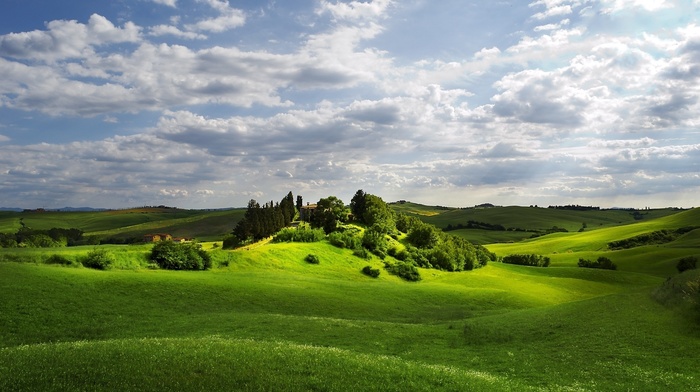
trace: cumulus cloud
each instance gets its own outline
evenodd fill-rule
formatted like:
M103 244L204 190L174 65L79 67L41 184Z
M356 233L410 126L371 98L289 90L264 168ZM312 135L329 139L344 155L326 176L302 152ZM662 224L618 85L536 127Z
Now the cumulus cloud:
M37 60L49 62L71 58L83 58L91 55L93 47L112 43L133 42L140 42L141 28L129 21L122 27L117 27L104 17L97 14L92 14L87 24L82 24L74 20L69 21L63 20L52 21L47 23L47 30L35 30L30 32L12 33L0 36L0 55L18 59Z
M157 4L159 4L167 6L174 8L177 8L177 0L150 0Z
M191 31L208 32L219 33L239 27L244 25L246 20L246 15L242 10L231 7L228 1L224 0L199 0L199 1L207 4L218 12L220 14L215 17L201 20L193 24L189 24L184 27Z
M339 20L370 20L384 15L389 7L393 2L393 0L378 0L363 2L358 1L342 2L338 2L332 3L328 1L322 0L318 6L317 13L321 14L327 12L331 14L335 18Z
M681 187L699 189L700 146L692 131L699 126L700 30L695 24L626 36L588 26L580 13L588 7L598 12L607 7L654 9L650 3L633 1L541 0L532 2L521 22L524 27L506 39L483 43L464 56L426 58L411 63L397 59L381 38L393 26L392 11L404 5L390 0L319 2L304 16L308 22L279 51L245 42L239 46L209 40L217 34L232 29L245 30L263 16L237 9L225 0L201 0L206 14L172 17L169 24L140 27L128 21L120 26L95 13L88 21L52 21L44 29L0 36L0 106L5 110L61 116L96 117L129 134L125 136L91 136L90 140L50 144L17 143L0 135L0 188L24 205L44 205L47 198L58 206L74 204L119 206L178 203L192 207L244 205L248 198L277 198L291 189L311 201L331 194L351 196L358 187L391 198L461 205L487 201L532 204L568 202L588 204L622 195L638 197ZM138 128L129 128L141 112L151 110L157 118ZM179 37L181 44L155 42L153 37ZM157 2L174 8L183 4L165 0ZM58 127L45 132L72 132Z
M202 40L207 38L207 36L202 34L190 31L181 31L178 27L170 25L158 25L150 28L149 31L149 35L154 36L160 36L171 35L179 38L188 39L195 39Z

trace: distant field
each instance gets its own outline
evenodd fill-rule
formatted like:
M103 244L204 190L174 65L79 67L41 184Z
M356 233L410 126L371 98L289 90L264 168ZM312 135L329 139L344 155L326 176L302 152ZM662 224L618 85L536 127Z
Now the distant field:
M634 212L624 210L596 210L582 211L536 207L509 206L505 207L463 208L443 208L426 206L410 203L403 204L390 204L393 210L421 216L423 220L444 229L449 224L456 225L460 223L465 224L470 220L502 225L508 228L519 228L529 230L545 230L555 226L572 231L577 231L585 224L590 229L633 223L636 221ZM682 210L669 208L665 209L642 210L637 213L641 220L650 220L682 212Z
M500 256L512 253L537 253L553 258L549 268L515 266L494 262L479 270L455 273L420 268L423 281L410 283L388 274L379 259L363 260L326 242L262 244L233 251L221 250L217 241L203 244L214 260L214 269L201 272L164 271L148 267L149 245L100 246L115 256L120 269L104 271L43 264L52 253L75 260L95 248L0 249L0 390L240 390L513 391L566 390L589 391L647 390L692 391L700 384L700 370L695 363L700 342L696 308L682 296L700 277L693 271L678 275L674 268L679 257L700 254L700 231L694 230L667 244L609 251L606 243L656 230L691 226L700 220L700 208L620 223L611 221L588 231L551 234L514 243L486 244ZM139 229L110 226L107 218L93 216L93 232L135 233L151 223L195 228L207 219L224 221L229 215L172 214L169 220L157 211L118 218ZM609 257L619 266L617 271L577 268L578 257L594 258L601 255ZM366 264L383 271L375 280L359 272ZM318 266L303 261L309 253L319 257ZM151 220L137 221L152 213Z
M188 210L168 208L138 208L134 209L90 212L0 212L0 232L15 232L21 227L20 220L26 225L34 229L67 228L77 228L83 230L86 235L93 235L119 238L138 237L155 232L161 232L181 237L191 237L203 240L219 240L232 231L236 224L245 213L245 209L217 210Z

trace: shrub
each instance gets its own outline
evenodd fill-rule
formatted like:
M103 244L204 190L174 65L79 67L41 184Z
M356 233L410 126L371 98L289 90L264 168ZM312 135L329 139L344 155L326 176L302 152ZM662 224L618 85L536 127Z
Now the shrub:
M415 265L405 262L399 261L394 264L385 263L385 267L389 273L398 276L403 279L409 281L419 281L422 279L418 270Z
M223 249L234 249L241 246L242 242L235 236L233 235L229 235L224 238L222 246Z
M44 261L45 264L53 264L66 265L70 265L74 263L69 259L63 256L57 254L53 254Z
M162 241L155 244L151 250L150 259L157 264L160 268L174 270L203 270L211 268L212 264L210 255L200 247L202 245L191 243L176 243L172 241Z
M95 248L91 251L81 260L81 264L86 267L96 269L103 270L110 269L114 263L114 259L113 255L108 252L104 249Z
M305 257L305 261L311 264L319 264L320 262L319 257L313 254L309 254Z
M273 239L273 242L302 242L306 243L313 242L317 242L323 240L326 236L325 232L321 229L309 229L303 226L298 228L284 228L277 233Z
M603 269L616 270L617 267L609 258L600 256L595 262L587 259L580 258L578 262L578 267L589 268L594 268Z
M371 266L367 265L362 269L362 273L363 273L368 276L375 278L377 278L380 274L380 270L378 269L372 268Z
M367 260L371 259L371 254L367 249L363 248L358 248L360 249L354 249L353 251L353 255L364 259Z
M339 231L335 231L328 235L329 242L333 245L340 248L355 249L361 248L361 239L357 236L351 231L347 231L343 232Z
M697 263L697 258L693 256L689 256L687 257L681 258L677 264L676 267L679 273L692 269L696 269Z
M502 262L504 263L520 265L542 267L548 267L550 263L550 258L541 255L531 254L527 255L523 254L514 254L502 257Z

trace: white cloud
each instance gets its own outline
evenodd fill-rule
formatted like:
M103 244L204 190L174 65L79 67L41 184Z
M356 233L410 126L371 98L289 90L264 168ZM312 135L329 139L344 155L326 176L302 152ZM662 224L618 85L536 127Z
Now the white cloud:
M208 37L205 35L189 31L183 31L175 26L169 25L158 25L150 28L149 31L149 35L154 36L159 36L170 35L181 38L188 39L195 39L202 40Z
M13 58L44 61L51 62L59 60L74 58L86 58L92 54L93 46L99 46L112 43L135 42L140 40L140 28L131 22L127 22L123 27L117 27L101 15L93 14L86 25L73 21L58 20L47 23L47 30L36 30L29 32L7 34L0 37L0 55Z
M189 24L184 27L188 30L195 32L206 32L219 33L243 26L246 21L246 14L241 10L230 7L229 2L224 0L198 0L201 2L206 3L218 12L219 16L212 18L201 20L193 24Z
M338 2L332 3L325 0L321 0L316 13L320 14L328 12L337 20L373 20L384 15L393 2L393 0L377 0L362 2L358 1L342 2Z
M568 19L564 19L558 23L552 24L540 25L535 27L533 31L544 31L557 30L561 28L570 24L570 20Z
M668 0L601 0L601 3L608 6L603 12L617 12L631 8L641 8L650 11L656 11L665 8L673 7L673 4Z
M167 6L174 8L177 8L177 0L150 0L157 4L159 4Z
M546 11L535 14L533 16L534 19L541 20L556 16L562 16L571 14L573 12L570 5L558 5L560 6L555 6L547 9Z
M47 197L59 206L73 204L118 206L178 203L188 206L242 206L250 197L275 199L292 189L311 201L329 194L352 195L358 187L391 198L461 205L487 201L531 204L567 201L590 204L619 195L641 197L674 186L698 191L700 148L692 130L700 128L700 28L691 23L681 28L638 28L638 34L623 35L585 22L601 14L574 15L587 7L600 11L600 4L589 0L541 0L531 3L529 12L508 38L486 40L463 59L459 55L443 56L438 42L432 56L406 65L395 59L384 36L399 22L390 11L405 12L406 4L389 1L321 1L297 19L293 36L272 35L245 41L246 30L256 30L265 14L239 10L222 0L201 1L207 16L184 14L171 17L168 25L139 27L128 22L119 27L96 13L85 24L74 21L50 21L45 29L0 36L0 106L14 115L14 109L66 117L95 117L134 134L87 142L30 144L0 136L0 187L15 200L42 206ZM217 41L212 33L242 27L239 47ZM163 112L158 120L135 126L136 115L146 110ZM162 35L191 40L179 45L149 41ZM653 7L640 1L604 2L645 9ZM256 45L270 40L279 43L266 49ZM537 21L571 14L571 19L541 21ZM47 134L77 130L46 129Z

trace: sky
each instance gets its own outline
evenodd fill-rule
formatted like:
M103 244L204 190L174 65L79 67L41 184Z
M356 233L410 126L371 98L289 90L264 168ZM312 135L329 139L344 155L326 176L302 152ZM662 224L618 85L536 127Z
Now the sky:
M0 22L0 207L39 208L81 207L122 208L160 204L183 208L244 207L250 199L279 201L290 191L310 202L333 195L348 203L358 188L388 201L407 200L424 204L463 207L484 203L500 205L592 205L604 207L692 207L700 204L700 0L532 0L492 1L450 0L383 0L361 1L321 0L123 0L107 1L3 0Z

